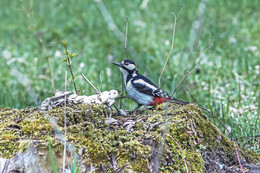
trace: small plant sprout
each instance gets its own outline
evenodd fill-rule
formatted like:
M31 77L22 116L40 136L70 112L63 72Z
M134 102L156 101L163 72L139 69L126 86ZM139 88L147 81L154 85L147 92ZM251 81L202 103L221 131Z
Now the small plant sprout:
M67 64L70 70L72 79L74 86L76 94L78 94L77 91L77 89L75 81L75 75L74 77L71 65L73 58L79 54L75 53L72 53L72 54L68 51L67 44L67 40L63 40L62 43L65 49L65 53L66 57L62 60L68 63Z

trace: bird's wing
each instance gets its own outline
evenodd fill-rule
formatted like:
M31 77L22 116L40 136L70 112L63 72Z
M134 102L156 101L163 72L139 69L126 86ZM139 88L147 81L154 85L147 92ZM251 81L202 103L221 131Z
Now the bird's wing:
M142 79L136 79L138 80L133 80L132 83L135 88L140 92L148 95L153 95L154 90L158 89L154 86L148 83L147 83Z
M162 90L154 84L148 79L144 77L142 78L139 77L139 79L136 79L132 81L133 86L139 91L142 93L153 96L158 97L169 97L169 96L166 92Z

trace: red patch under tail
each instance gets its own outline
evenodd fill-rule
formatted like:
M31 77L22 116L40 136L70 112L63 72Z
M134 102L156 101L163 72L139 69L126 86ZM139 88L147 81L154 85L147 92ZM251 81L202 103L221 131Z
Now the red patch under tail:
M164 102L170 101L170 98L169 98L156 97L152 100L154 101L148 106L154 106L158 104L160 104Z

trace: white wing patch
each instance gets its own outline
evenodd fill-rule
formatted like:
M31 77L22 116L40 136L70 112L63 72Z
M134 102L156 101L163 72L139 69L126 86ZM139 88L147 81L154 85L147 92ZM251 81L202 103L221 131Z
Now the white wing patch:
M157 90L158 89L154 86L146 82L142 79L137 79L139 80L136 80L132 83L138 83L144 85L145 85L153 90Z
M136 72L133 72L132 77L133 77L137 76Z
M160 89L158 90L157 91L156 95L160 97L167 98L169 98L169 95L164 91Z

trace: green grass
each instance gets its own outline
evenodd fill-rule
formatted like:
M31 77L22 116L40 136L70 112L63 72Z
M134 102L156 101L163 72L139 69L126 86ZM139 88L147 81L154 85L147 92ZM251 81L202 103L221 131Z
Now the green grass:
M53 157L51 145L51 143L50 138L48 141L48 145L50 157L51 162L52 166L53 172L56 173L57 171Z
M167 91L171 92L182 78L186 72L192 69L199 55L211 42L210 33L214 36L215 40L214 46L201 57L199 70L190 75L174 95L179 99L197 103L214 111L226 125L230 127L235 137L243 137L259 135L260 131L259 107L260 99L259 95L260 87L260 57L259 43L260 37L260 2L256 0L219 1L215 0L204 2L188 0L182 1L149 1L145 9L140 8L141 1L107 1L103 2L118 28L124 33L125 29L124 19L128 16L129 24L128 45L133 47L130 53L134 59L141 74L145 72L157 84L158 78L169 51L170 47L173 19L172 11L177 14L181 5L185 5L177 21L173 53L170 59L163 76L161 88ZM64 78L65 70L69 70L61 60L65 58L62 40L67 39L70 52L76 52L80 54L73 59L72 68L74 72L77 87L81 89L84 94L89 95L94 93L93 89L84 81L80 74L84 73L95 86L99 89L102 80L101 90L115 89L120 90L121 86L121 76L118 68L112 65L112 62L125 60L124 45L108 27L95 1L90 0L86 1L80 0L71 1L67 0L61 1L52 0L48 1L31 1L27 0L19 1L1 0L0 5L0 70L1 79L0 106L7 107L24 108L30 106L37 106L38 102L52 95L52 91L50 70L44 49L36 36L41 36L49 54L54 73L55 90L64 90ZM259 143L248 141L243 138L238 138L239 142L245 146L249 143L249 148L260 152ZM123 103L131 110L135 105L132 101L125 99ZM69 89L73 91L73 84L70 78ZM199 29L195 29L199 21L203 22ZM224 131L219 122L212 120L219 127Z

